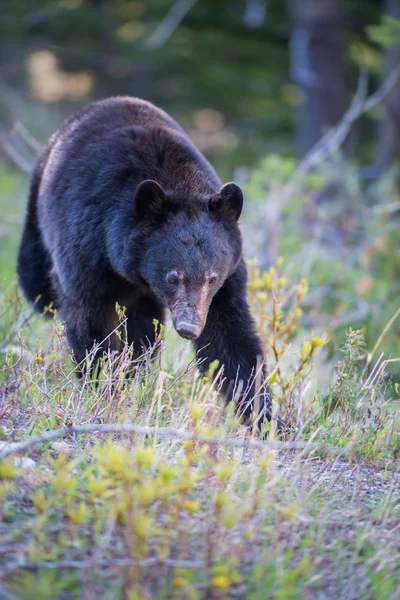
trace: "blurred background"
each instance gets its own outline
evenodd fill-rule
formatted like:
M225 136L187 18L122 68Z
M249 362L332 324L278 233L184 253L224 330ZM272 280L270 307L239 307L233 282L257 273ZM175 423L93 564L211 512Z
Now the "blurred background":
M266 270L283 256L282 276L293 282L307 278L309 290L302 316L303 328L328 333L331 341L327 351L328 358L343 344L345 330L351 326L364 332L368 350L390 361L391 373L399 376L400 336L400 240L399 155L400 125L400 0L133 0L64 0L54 1L2 0L0 8L0 277L4 290L15 284L15 259L25 207L29 175L40 148L67 115L92 100L116 94L136 95L158 104L179 121L212 163L223 181L235 180L245 190L246 202L243 227L247 257Z

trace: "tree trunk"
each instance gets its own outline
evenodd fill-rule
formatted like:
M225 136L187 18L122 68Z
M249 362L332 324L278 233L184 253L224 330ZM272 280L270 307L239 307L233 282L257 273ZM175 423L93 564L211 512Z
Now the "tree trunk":
M304 95L303 103L299 109L297 131L298 144L300 155L304 156L315 144L326 130L340 120L346 108L346 89L343 58L344 52L344 20L342 11L341 0L287 0L292 21L292 30L290 46L291 74L293 81L301 87Z
M384 118L380 121L378 132L377 165L377 175L380 176L386 170L391 167L398 154L400 146L400 81L399 79L391 91L385 98L383 102L385 110ZM391 72L396 67L400 64L400 43L388 48L385 54L384 61L384 77L386 78ZM400 0L385 0L384 5L384 12L388 15L400 20Z

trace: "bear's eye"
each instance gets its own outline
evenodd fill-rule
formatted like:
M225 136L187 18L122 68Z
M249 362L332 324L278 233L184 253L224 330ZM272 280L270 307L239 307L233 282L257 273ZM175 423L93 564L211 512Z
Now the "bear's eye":
M171 271L171 272L167 274L166 279L168 284L172 286L177 285L179 282L179 276L177 272L175 271Z
M217 276L214 274L210 276L209 280L209 284L210 286L214 286L217 282Z

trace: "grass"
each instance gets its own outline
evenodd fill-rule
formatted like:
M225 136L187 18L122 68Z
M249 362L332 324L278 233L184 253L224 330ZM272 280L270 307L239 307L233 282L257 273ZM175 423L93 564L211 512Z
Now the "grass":
M0 202L5 215L0 242L0 267L3 284L0 330L0 446L0 452L12 448L9 443L28 440L61 427L132 424L144 427L139 431L102 431L72 432L12 454L0 461L0 597L42 600L98 597L113 600L242 598L248 600L334 599L395 600L400 596L399 419L397 388L387 375L383 358L371 357L362 332L349 328L341 341L341 350L334 355L320 327L317 335L304 325L310 313L306 280L292 278L281 260L265 273L250 264L249 299L268 359L270 384L275 408L288 427L280 437L272 426L266 441L245 430L219 396L211 377L199 377L188 343L178 341L169 328L158 342L158 355L147 354L137 362L129 380L124 375L131 362L130 349L104 363L96 389L88 378L76 379L61 324L55 319L45 323L40 315L32 315L17 294L14 271L19 224L25 200L26 182L2 165Z

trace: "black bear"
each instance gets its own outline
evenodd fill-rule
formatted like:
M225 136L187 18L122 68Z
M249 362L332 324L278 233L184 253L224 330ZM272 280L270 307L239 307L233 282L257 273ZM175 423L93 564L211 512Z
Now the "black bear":
M174 326L180 336L193 340L200 360L200 371L207 372L210 361L218 359L223 368L222 392L236 403L247 422L255 407L270 419L271 404L261 363L262 352L246 299L246 272L238 223L243 201L242 190L232 182L222 185L212 167L176 122L167 114L150 103L136 98L116 97L93 103L68 119L53 136L38 162L32 177L26 220L18 258L19 281L27 299L41 311L52 302L65 323L68 341L78 362L82 361L95 342L100 343L107 338L100 350L118 350L122 341L111 333L118 324L115 302L126 308L128 342L138 349L152 345L155 339L153 319L163 322L165 308L170 310Z

